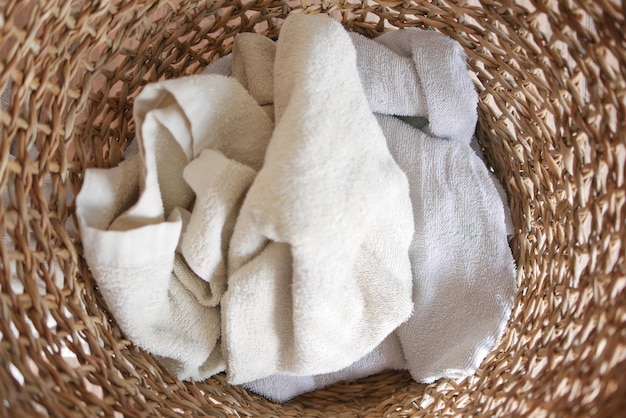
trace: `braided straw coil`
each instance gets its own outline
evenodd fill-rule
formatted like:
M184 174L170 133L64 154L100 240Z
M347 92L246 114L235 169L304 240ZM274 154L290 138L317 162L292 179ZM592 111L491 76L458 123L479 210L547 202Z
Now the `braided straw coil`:
M626 212L626 42L624 38L626 7L620 0L451 1L379 0L211 0L4 0L0 2L0 91L8 94L0 114L1 263L0 292L0 417L166 416L439 416L619 416L626 413ZM512 245L518 268L518 291L511 320L501 342L472 377L459 381L445 379L430 385L417 385L406 372L389 372L301 396L285 405L278 405L226 383L222 375L196 384L178 381L162 369L152 357L126 340L108 312L81 254L81 245L69 231L77 229L73 202L86 167L114 167L133 138L132 101L146 83L200 72L206 65L230 51L235 34L250 30L276 39L282 21L290 13L327 13L350 29L372 36L397 27L415 26L437 30L457 40L466 51L480 98L478 135L489 162L507 191L516 231Z

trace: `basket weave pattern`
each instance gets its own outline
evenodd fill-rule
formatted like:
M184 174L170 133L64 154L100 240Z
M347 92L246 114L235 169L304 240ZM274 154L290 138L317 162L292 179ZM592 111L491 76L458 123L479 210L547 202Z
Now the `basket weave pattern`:
M617 416L626 410L626 46L624 35L626 8L620 1L472 1L332 0L320 1L162 0L40 1L8 0L0 3L0 92L10 87L10 104L0 112L0 186L3 196L0 217L2 274L0 278L0 416L130 416L335 416L430 415L533 416ZM513 249L518 268L518 291L511 320L503 338L475 376L459 381L443 380L430 385L417 385L406 372L389 372L304 395L285 405L276 405L225 382L221 375L195 385L174 380L147 354L125 340L108 312L81 254L81 244L69 235L67 222L76 226L72 198L78 191L85 168L115 166L134 136L132 101L146 83L196 73L219 56L228 53L237 32L252 31L275 38L287 13L328 13L350 29L373 37L388 28L414 26L437 30L457 40L466 51L480 96L478 135L489 162L507 190L515 228ZM60 283L53 273L55 264L64 273ZM11 287L11 280L23 282L24 291Z

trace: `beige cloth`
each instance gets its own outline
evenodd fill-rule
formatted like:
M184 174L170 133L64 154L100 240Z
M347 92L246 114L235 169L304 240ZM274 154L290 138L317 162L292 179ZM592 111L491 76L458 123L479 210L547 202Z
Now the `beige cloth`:
M355 52L349 37L340 24L326 17L293 15L286 20L278 42L274 67L274 98L276 124L263 166L246 197L234 230L228 259L229 287L222 301L223 349L228 362L228 379L233 383L244 383L274 374L311 375L336 371L349 366L370 352L411 313L411 280L408 250L413 228L407 180L390 155L383 135L369 108L360 85Z
M87 170L82 188L77 200L77 212L86 259L112 314L127 337L156 356L179 378L203 379L226 369L220 346L220 313L218 303L226 282L225 258L228 244L222 237L228 237L243 194L260 166L273 124L266 114L237 81L221 76L194 76L147 85L137 98L134 107L139 153L115 168L107 170ZM218 210L220 216L208 217L207 211ZM195 199L195 210L190 214L186 210ZM183 263L177 252L185 255Z
M348 37L339 24L323 17L293 16L287 19L277 50L270 41L244 36L235 43L233 58L233 78L213 75L189 77L147 85L136 100L134 109L139 153L112 170L88 170L76 206L86 258L110 310L128 338L149 351L180 378L202 379L226 368L230 382L244 382L276 374L319 374L344 369L374 350L411 312L411 282L408 249L413 229L407 179L390 156L383 136L360 88L354 50ZM278 123L274 129L272 101L276 106ZM338 85L345 94L334 94Z

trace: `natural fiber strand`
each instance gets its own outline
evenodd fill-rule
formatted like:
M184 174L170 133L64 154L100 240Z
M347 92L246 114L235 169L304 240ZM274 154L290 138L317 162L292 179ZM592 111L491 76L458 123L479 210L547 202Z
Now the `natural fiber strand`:
M0 3L0 93L11 84L8 106L0 111L0 230L2 234L0 290L0 417L155 416L407 416L619 416L626 411L626 137L626 6L616 0L451 1L399 1L145 0L129 2L118 0L7 0ZM430 385L416 385L406 372L388 372L358 381L341 383L297 398L285 405L276 405L241 388L227 385L222 376L193 384L177 381L163 370L152 357L124 339L103 302L81 254L81 245L67 230L76 227L73 202L86 168L116 166L133 137L132 102L145 83L197 73L216 58L229 52L236 33L251 31L277 38L282 20L290 13L327 13L350 29L372 37L397 27L415 26L439 31L457 40L464 47L480 98L478 136L491 166L507 190L516 230L512 245L518 268L518 290L514 311L504 337L475 376L460 381L442 380ZM11 286L12 279L23 283L23 290Z

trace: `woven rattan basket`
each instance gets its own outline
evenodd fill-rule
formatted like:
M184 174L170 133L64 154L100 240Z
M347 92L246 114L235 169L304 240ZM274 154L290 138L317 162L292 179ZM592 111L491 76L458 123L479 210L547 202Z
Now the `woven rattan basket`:
M4 204L0 207L0 230L2 234L0 292L0 417L161 416L407 416L626 416L626 119L626 6L615 0L448 1L380 0L376 1L200 0L0 0L0 90L8 93L0 114L0 187ZM416 26L438 30L457 40L466 50L480 96L478 136L493 168L507 190L516 230L512 245L518 268L518 290L514 310L503 339L474 376L460 381L443 380L430 385L417 385L406 372L389 372L358 381L341 383L280 406L226 383L222 375L197 384L182 383L166 373L153 358L124 339L101 298L71 231L76 228L73 201L86 168L115 166L134 136L133 99L147 82L197 73L219 56L228 53L237 32L253 31L277 38L282 20L290 13L328 13L349 28L371 36L396 27Z

